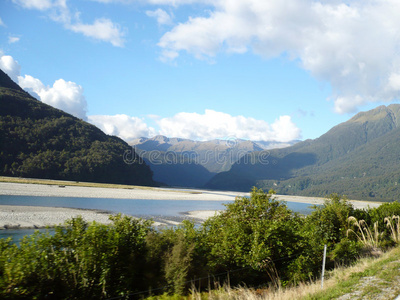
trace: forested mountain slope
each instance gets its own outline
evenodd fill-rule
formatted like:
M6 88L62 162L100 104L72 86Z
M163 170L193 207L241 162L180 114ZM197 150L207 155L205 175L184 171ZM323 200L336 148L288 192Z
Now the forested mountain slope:
M155 185L150 168L144 163L140 161L129 145L115 136L108 136L96 127L69 114L38 101L25 92L0 69L0 175L54 179L145 185Z
M387 106L380 106L370 111L359 113L348 121L334 127L325 134L314 140L308 140L284 149L271 150L268 157L261 160L258 154L254 153L244 157L232 167L230 171L218 174L207 184L208 188L246 190L254 185L264 188L273 188L280 193L314 196L323 196L335 192L346 195L351 198L358 199L381 200L391 201L399 198L400 192L398 185L400 178L400 133L399 125L400 115L400 105L395 104Z

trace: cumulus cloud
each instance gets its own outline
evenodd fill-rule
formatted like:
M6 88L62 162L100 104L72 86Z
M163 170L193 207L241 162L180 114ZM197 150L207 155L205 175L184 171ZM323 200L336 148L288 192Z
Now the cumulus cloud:
M136 117L132 117L124 114L118 114L116 115L93 115L88 117L88 121L103 130L106 134L113 135L117 136L127 141L137 138L141 137L145 137L157 135L153 127L148 127L146 123L141 119Z
M124 38L125 34L124 30L117 24L106 18L98 18L91 24L83 23L80 19L80 12L71 13L66 0L59 0L55 1L47 0L13 0L13 2L22 7L28 9L34 9L46 12L53 21L60 23L67 29L99 41L108 42L117 47L123 47L125 42Z
M12 56L2 55L0 58L0 68L9 75L11 79L19 84L21 88L25 89L27 91L32 95L43 102L73 115L86 121L87 103L83 94L83 88L79 85L73 82L62 79L56 80L53 86L45 86L40 80L29 75L20 76L20 70L21 68L19 64Z
M180 112L172 117L162 118L154 115L154 119L159 127L158 130L148 126L143 119L122 114L114 115L98 115L88 116L88 121L101 129L107 134L117 136L127 141L141 137L151 137L158 134L173 137L178 137L196 140L210 140L231 137L254 140L287 142L301 137L300 129L294 124L289 116L280 116L274 123L270 124L262 120L258 120L241 116L232 116L228 114L211 110L205 110L204 114Z
M86 120L87 103L83 94L83 88L79 85L73 82L62 79L59 79L54 82L53 86L45 86L40 80L28 75L23 76L25 77L19 76L19 84L21 87L29 92L33 92L34 95L38 95L40 100L45 103L69 113L79 118Z
M206 109L204 114L181 112L172 117L167 118L163 118L157 121L160 128L159 133L166 136L175 136L197 140L208 140L232 136L243 139L286 142L292 140L300 138L301 132L292 121L290 116L281 116L271 125L262 120L257 120L253 118L247 118L243 116L232 116L226 113Z
M2 69L14 82L18 82L18 77L20 74L20 66L17 61L14 60L12 56L4 55L3 56L1 52L0 54L1 55L0 60L0 69Z
M299 61L301 67L308 71L317 79L330 82L332 89L332 98L336 112L343 113L356 111L360 105L376 101L392 101L399 98L398 76L400 72L400 40L397 32L400 27L400 2L395 0L354 0L350 1L278 0L263 1L253 0L240 0L234 1L220 0L206 3L213 6L207 17L189 17L187 21L179 24L163 35L159 42L164 54L162 60L176 59L182 51L189 53L200 59L213 57L220 52L246 53L250 51L265 58L270 58L284 55L290 59ZM150 0L150 2L174 5L185 4L191 1Z
M159 25L168 25L172 24L172 17L165 11L159 8L159 9L152 11L146 11L147 16L151 17L156 18L157 21Z
M40 95L36 92L46 88L45 87L44 84L38 79L33 77L29 75L24 75L26 76L18 76L18 81L17 81L21 88L22 88L34 97L39 100L41 100Z

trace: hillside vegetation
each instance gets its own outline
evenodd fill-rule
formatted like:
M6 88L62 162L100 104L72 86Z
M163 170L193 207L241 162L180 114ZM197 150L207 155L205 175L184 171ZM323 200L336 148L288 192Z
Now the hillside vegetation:
M265 189L272 188L276 189L279 194L291 194L309 196L325 196L335 192L346 195L350 198L357 199L383 201L392 201L398 199L400 192L400 155L397 150L400 146L400 129L398 125L400 118L400 105L394 104L387 106L381 106L371 111L359 113L348 121L336 126L319 138L298 143L290 147L270 151L268 156L260 158L260 154L256 152L243 157L226 172L219 173L206 185L208 188L245 191L254 185Z
M98 128L69 114L45 104L35 99L16 85L4 72L0 71L0 175L22 177L55 179L111 183L146 185L154 185L150 168L140 160L136 153L132 152L132 148L119 138L106 135Z

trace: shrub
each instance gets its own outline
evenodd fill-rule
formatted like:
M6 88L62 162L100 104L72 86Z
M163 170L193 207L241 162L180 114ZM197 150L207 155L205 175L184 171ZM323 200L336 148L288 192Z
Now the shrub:
M380 206L375 208L371 208L367 211L370 216L371 220L370 225L376 222L378 222L378 226L380 231L384 231L385 233L390 235L390 230L385 225L384 219L391 216L396 215L400 215L400 203L396 201L394 202L381 204Z
M265 193L260 189L253 188L250 197L239 197L232 203L226 205L226 210L217 216L209 219L203 224L204 242L208 250L208 264L214 273L229 270L244 268L242 271L230 274L231 283L245 282L249 284L265 283L269 276L270 269L276 267L282 278L286 279L291 256L300 251L298 242L301 238L297 231L300 218L292 214L284 202L275 200L270 193Z
M362 249L362 245L360 242L351 240L347 238L343 238L340 242L336 244L334 249L331 253L331 257L337 266L338 265L349 265L356 261L360 256L361 251Z
M145 238L148 232L152 230L148 221L143 222L130 217L112 216L113 225L102 225L94 222L89 224L79 217L66 222L66 227L56 226L54 237L47 233L36 232L33 236L24 237L19 246L0 243L0 297L5 298L45 298L62 299L66 298L83 299L99 299L119 295L123 293L141 290L145 287L142 276L145 247Z

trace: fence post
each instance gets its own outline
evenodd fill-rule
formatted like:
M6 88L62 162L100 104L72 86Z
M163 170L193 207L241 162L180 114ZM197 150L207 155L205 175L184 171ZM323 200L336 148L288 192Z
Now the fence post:
M321 283L321 289L323 289L324 278L325 268L326 256L327 246L325 243L324 247L323 258L322 268Z

